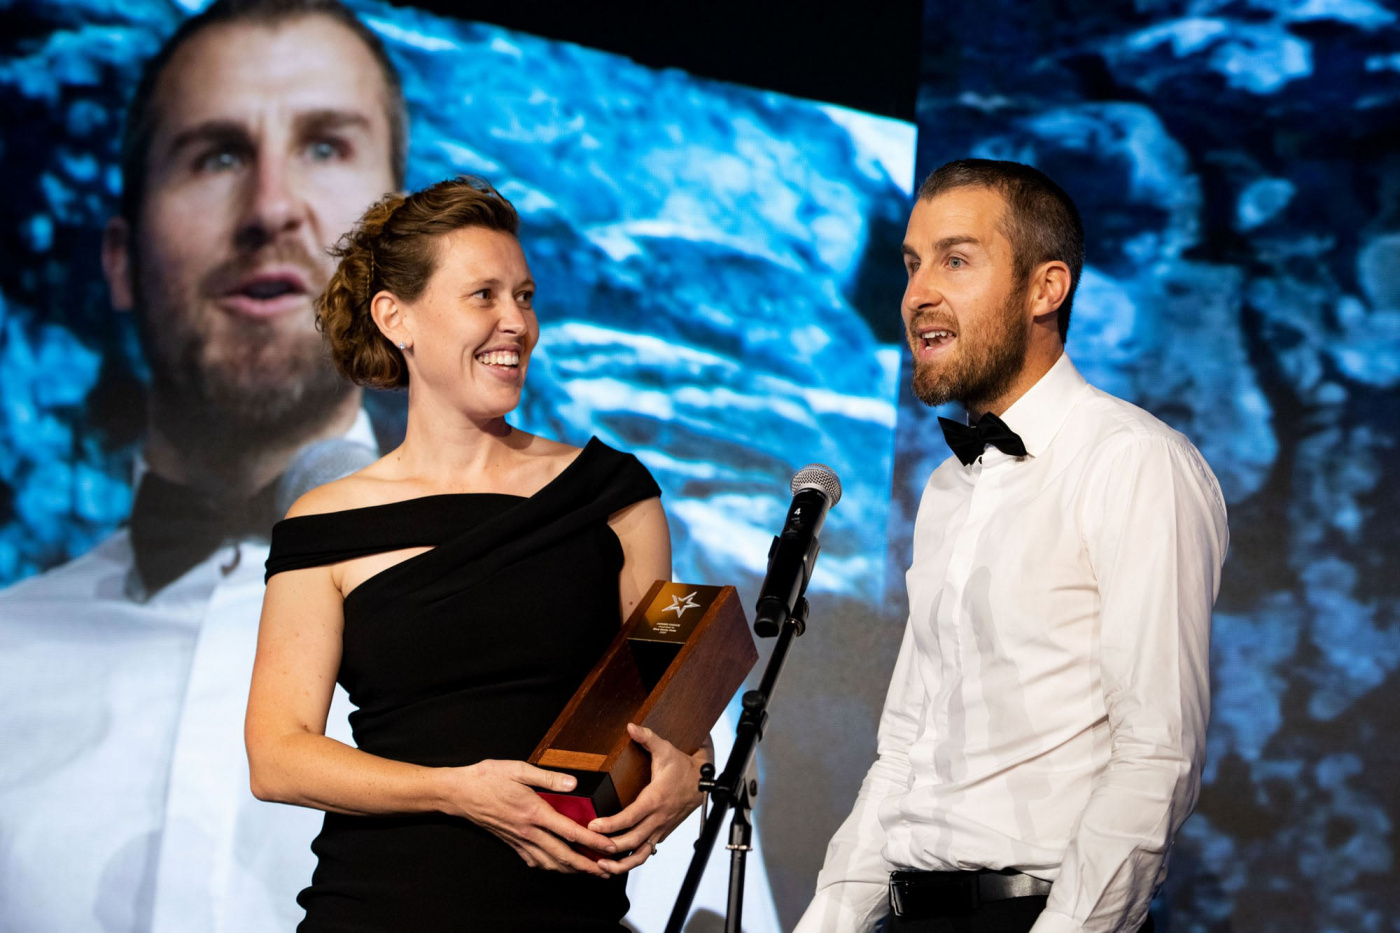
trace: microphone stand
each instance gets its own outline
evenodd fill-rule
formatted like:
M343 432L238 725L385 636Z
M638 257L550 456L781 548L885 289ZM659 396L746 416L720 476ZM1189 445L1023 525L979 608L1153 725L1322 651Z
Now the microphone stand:
M731 857L725 933L741 933L746 860L752 837L751 813L758 790L754 754L767 724L769 703L793 639L805 631L809 608L806 597L799 597L794 610L777 632L777 640L758 688L746 692L742 699L742 713L736 729L736 738L722 773L716 779L712 764L703 767L700 790L709 793L712 806L694 847L695 851L664 933L681 933L726 813L733 810L728 847Z

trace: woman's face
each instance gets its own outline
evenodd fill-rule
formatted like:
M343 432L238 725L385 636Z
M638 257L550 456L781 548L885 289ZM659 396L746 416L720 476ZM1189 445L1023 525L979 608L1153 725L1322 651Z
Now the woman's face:
M411 387L443 398L475 419L500 418L518 405L531 352L538 341L539 327L532 305L535 286L519 241L511 234L479 227L462 228L443 236L437 243L437 268L418 300L404 306L404 328L412 344L408 354Z

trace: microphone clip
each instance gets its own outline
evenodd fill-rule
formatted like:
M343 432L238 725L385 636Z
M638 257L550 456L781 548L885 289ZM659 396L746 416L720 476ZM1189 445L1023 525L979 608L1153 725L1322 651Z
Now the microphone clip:
M809 605L805 596L799 596L793 611L786 619L793 624L795 636L804 635L809 612ZM782 623L763 618L757 618L754 624L754 632L758 637L767 638L776 637L780 632Z

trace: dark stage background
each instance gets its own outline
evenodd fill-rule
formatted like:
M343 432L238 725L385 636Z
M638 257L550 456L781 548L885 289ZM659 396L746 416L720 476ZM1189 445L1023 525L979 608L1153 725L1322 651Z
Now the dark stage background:
M1400 19L1389 5L1365 0L930 3L926 4L538 4L356 3L405 73L412 118L410 186L464 170L486 173L521 207L544 333L519 425L577 443L592 435L637 453L661 481L676 540L678 579L738 583L751 605L794 469L814 460L832 464L848 490L832 517L813 588L813 623L789 661L765 742L759 820L768 885L784 927L793 924L810 894L826 839L847 811L874 750L873 731L903 623L901 583L914 507L928 471L947 454L929 411L910 400L899 332L900 244L910 183L946 160L969 155L1027 160L1061 181L1083 210L1090 247L1068 351L1092 382L1147 408L1193 437L1221 479L1231 510L1232 547L1214 625L1214 715L1202 802L1180 838L1156 916L1162 932L1400 930L1394 863L1400 646L1395 532L1400 322ZM8 205L0 229L0 585L35 574L85 550L125 519L145 374L130 321L109 311L97 261L100 227L115 206L115 134L137 67L188 9L187 3L0 2L0 161ZM372 403L391 415L401 401L381 395Z
M1396 578L1397 435L1400 431L1400 164L1394 138L1400 119L1400 25L1392 5L1367 2L1255 2L927 4L919 106L918 174L966 155L1031 161L1060 181L1081 206L1088 235L1087 264L1067 349L1092 382L1149 409L1194 439L1221 480L1230 508L1231 548L1217 610L1212 648L1214 704L1203 793L1176 846L1158 927L1175 931L1376 931L1400 929L1400 901L1394 868L1400 643ZM889 580L906 564L908 531L918 490L942 450L930 440L930 416L901 388Z

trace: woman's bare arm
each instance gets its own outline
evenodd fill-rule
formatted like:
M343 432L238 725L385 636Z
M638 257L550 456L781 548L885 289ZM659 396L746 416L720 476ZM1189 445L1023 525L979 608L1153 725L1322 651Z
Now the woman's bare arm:
M616 844L558 814L536 794L534 788L568 791L575 779L518 761L486 761L460 768L428 768L378 757L331 739L324 732L341 651L343 620L342 597L330 566L277 573L269 582L265 597L245 727L253 794L260 798L350 814L387 814L437 811L473 820L508 842L530 866L601 874L599 867L570 848L572 842L604 852L613 851Z
M619 583L622 619L626 619L656 580L671 580L671 548L668 523L659 498L654 497L636 503L610 516L609 524L620 541L624 556L624 562Z
M687 754L650 730L631 723L628 734L651 756L651 780L633 803L614 816L592 821L589 828L604 833L618 833L612 838L619 850L632 852L621 859L606 859L598 864L610 872L621 873L639 865L653 854L657 845L703 800L698 788L701 765L712 760L713 754L708 742L693 754ZM625 620L657 579L671 580L669 528L659 499L652 497L611 516L610 524L622 544L624 564L620 577L620 599Z

